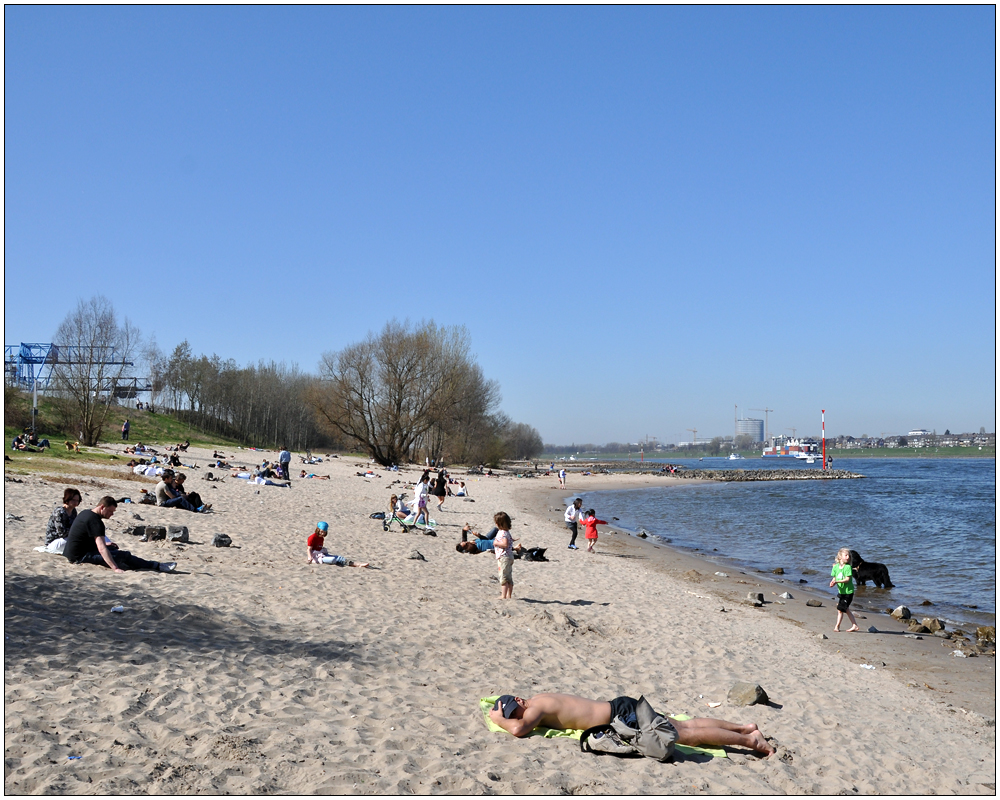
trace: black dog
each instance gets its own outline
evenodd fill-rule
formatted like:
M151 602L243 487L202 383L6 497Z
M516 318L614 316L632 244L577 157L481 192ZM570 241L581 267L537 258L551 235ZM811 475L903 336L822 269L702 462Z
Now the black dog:
M860 585L865 586L867 581L872 581L874 585L880 588L892 588L894 584L892 584L886 564L875 562L866 562L856 550L850 550L852 571L855 581Z

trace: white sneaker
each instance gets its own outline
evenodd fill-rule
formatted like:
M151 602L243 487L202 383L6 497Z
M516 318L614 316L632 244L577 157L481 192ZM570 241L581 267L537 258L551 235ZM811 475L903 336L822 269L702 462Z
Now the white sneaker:
M176 562L159 562L159 571L164 572L171 572L175 571L176 567Z

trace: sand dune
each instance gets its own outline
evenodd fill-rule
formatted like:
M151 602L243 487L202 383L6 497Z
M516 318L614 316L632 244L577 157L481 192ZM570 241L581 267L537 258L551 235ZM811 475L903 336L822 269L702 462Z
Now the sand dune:
M124 504L109 525L111 537L140 557L178 561L178 574L112 572L32 551L65 484L33 477L5 484L5 512L24 519L5 522L5 792L14 794L255 793L718 793L995 794L995 721L924 687L918 663L904 680L888 668L859 669L860 657L877 651L877 641L819 640L807 616L792 623L771 611L731 603L732 587L686 581L680 556L622 535L602 538L597 555L567 551L554 479L485 478L469 482L474 503L451 497L437 517L438 536L384 530L369 514L384 508L394 480L414 480L415 469L364 480L350 459L333 459L316 468L332 481L295 480L291 489L249 486L236 478L208 485L191 469L188 485L214 504L217 513L204 515ZM526 696L543 691L566 691L599 698L645 693L660 711L754 721L780 748L772 760L733 748L726 759L682 755L670 764L584 755L573 740L518 739L486 731L476 699L508 691ZM514 532L525 545L549 547L550 563L514 562L515 600L500 602L493 557L454 552L464 521L483 531L500 508L515 517ZM306 565L305 539L320 518L330 522L329 551L374 564L371 570ZM948 664L987 708L995 705L994 661L978 657ZM137 513L144 523L188 524L192 543L142 542L121 533ZM138 497L138 483L110 478L78 482L89 508L101 494ZM725 701L729 687L741 679L762 684L773 703L736 709ZM209 546L216 531L232 536L232 549ZM927 642L927 664L938 658L939 642ZM664 479L604 478L607 485ZM209 452L188 456L205 465ZM246 464L261 454L241 453Z

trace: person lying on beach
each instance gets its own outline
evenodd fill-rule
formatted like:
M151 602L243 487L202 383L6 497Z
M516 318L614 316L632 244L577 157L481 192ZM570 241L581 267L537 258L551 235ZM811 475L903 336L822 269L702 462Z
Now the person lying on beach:
M299 478L307 478L324 479L329 480L331 479L329 475L321 475L314 473L309 473L307 474L305 470L301 470Z
M538 725L559 730L586 730L593 727L610 724L615 715L626 716L630 707L633 713L637 701L628 697L620 697L610 701L596 701L568 694L545 693L526 699L511 695L502 695L489 713L492 722L518 738L528 736ZM701 718L683 720L667 717L677 733L677 744L693 746L735 746L749 748L770 757L776 750L765 738L754 723L739 724L717 719Z
M485 535L476 533L472 530L470 525L467 523L463 526L461 542L456 545L456 551L471 554L476 554L484 552L493 552L494 541L499 529L495 526ZM513 548L516 552L521 550L521 544L515 544ZM474 537L470 542L469 538L470 534Z
M320 521L314 532L307 540L307 546L309 557L307 563L314 564L330 564L339 566L362 567L369 567L369 562L358 563L336 555L329 554L324 545L326 536L328 532L328 523Z
M171 572L176 569L176 562L164 562L150 561L134 556L128 551L122 550L106 537L104 521L112 517L117 507L117 501L109 496L102 497L95 508L81 512L76 518L69 531L63 554L71 563L77 564L84 563L107 567L117 574L129 570L149 570Z

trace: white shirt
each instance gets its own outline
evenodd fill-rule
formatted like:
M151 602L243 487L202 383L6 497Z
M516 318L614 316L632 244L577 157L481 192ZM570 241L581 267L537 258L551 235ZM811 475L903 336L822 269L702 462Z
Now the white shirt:
M571 503L567 508L563 519L568 523L576 522L582 512L576 507L575 503Z

